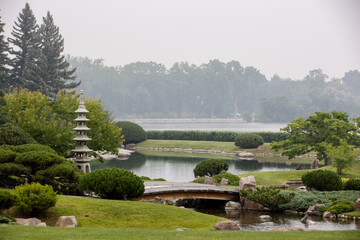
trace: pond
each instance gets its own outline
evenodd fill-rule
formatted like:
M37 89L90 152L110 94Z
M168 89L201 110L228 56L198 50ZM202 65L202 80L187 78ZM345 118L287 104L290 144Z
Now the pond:
M197 164L205 158L179 157L155 156L137 153L133 153L128 160L104 160L104 164L98 161L94 161L90 163L92 170L107 168L120 168L133 171L137 176L146 176L152 178L163 178L168 181L179 182L185 182L192 181L194 178L193 170ZM233 174L241 174L250 172L271 171L292 170L296 168L298 164L270 162L271 163L254 160L225 160L229 165L229 172Z

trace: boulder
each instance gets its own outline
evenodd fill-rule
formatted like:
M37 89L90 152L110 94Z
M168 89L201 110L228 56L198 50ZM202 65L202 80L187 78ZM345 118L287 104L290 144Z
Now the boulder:
M318 165L319 161L316 159L314 159L311 164L310 169L317 169L319 166L318 167L319 163Z
M247 189L251 189L253 192L256 188L256 181L254 177L255 176L247 176L249 177L244 177L240 178L239 184L239 188L240 190Z
M130 150L135 150L135 144L131 143L129 145L128 143L125 147L125 149Z
M171 200L161 198L158 196L156 196L152 202L157 203L168 205L174 205L174 202Z
M78 224L76 220L75 216L61 216L58 220L55 225L55 227L76 227Z
M262 204L254 202L254 201L246 199L243 198L245 197L241 197L240 200L243 209L246 210L262 211L264 210L264 206Z
M36 218L14 218L16 219L16 223L19 225L34 226L46 226L46 223L45 222L41 222L41 220Z
M316 223L316 222L309 219L307 219L306 222L307 225L315 225Z
M306 224L307 219L308 221L308 216L306 213L305 216L302 218L301 218L300 222L304 224Z
M265 221L270 221L272 219L270 215L262 215L258 217L260 220Z
M333 213L326 211L325 213L324 211L323 218L327 218L334 219L336 218L336 214L334 213Z
M216 185L216 184L213 178L211 177L206 178L204 180L204 184L215 185Z
M222 178L220 182L220 185L224 185L222 186L228 185L228 179L224 178Z
M323 206L324 207L326 206L323 204L316 204L314 205L309 207L305 214L311 216L321 216L321 214L320 210Z
M250 152L242 151L238 152L236 154L237 157L238 155L239 159L250 160L252 160L254 158L254 154Z
M234 210L239 210L241 208L241 204L239 202L229 201L225 204L225 210L227 211L231 210L229 211Z
M297 227L294 227L290 228L277 228L270 231L280 231L284 232L291 231L320 231L316 229L306 229Z
M297 211L291 210L285 210L284 213L290 215L296 215L299 213Z
M220 221L222 222L217 222L214 227L217 230L240 230L239 226L234 222L232 221Z
M356 211L360 211L360 198L358 198L356 202L354 207Z

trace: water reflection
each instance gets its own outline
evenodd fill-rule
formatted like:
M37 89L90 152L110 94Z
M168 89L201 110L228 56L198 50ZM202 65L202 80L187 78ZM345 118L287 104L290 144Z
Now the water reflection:
M151 178L163 178L168 181L183 182L191 181L194 179L193 170L197 164L205 158L179 157L155 156L135 153L127 160L104 160L104 164L98 161L91 162L91 168L92 170L115 167L130 170L139 176L147 176ZM251 172L288 170L292 170L296 168L296 165L288 165L284 163L280 163L272 162L270 163L253 160L224 160L229 164L229 168L228 172L235 174L239 174Z

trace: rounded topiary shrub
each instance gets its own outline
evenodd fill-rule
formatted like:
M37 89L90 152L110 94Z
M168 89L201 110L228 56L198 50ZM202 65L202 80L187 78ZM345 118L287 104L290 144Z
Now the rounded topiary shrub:
M337 214L345 213L350 212L352 212L354 209L354 203L350 202L352 201L344 200L336 200L338 201L334 201L326 210L326 211L331 212Z
M43 212L52 207L55 206L57 200L57 196L56 192L54 192L52 187L48 185L42 185L39 183L26 184L15 187L11 193L17 197L17 201L15 206L18 210L26 214L35 215L41 212Z
M126 199L141 196L144 192L144 184L140 177L129 171L122 169L115 168L107 169L96 170L90 173L84 175L81 179L79 184L79 188L89 193L93 192L98 195L102 198L111 199Z
M14 161L16 157L16 153L9 149L1 149L0 147L0 163L7 163L14 162Z
M32 144L36 143L36 142L29 133L28 133L21 128L9 123L5 123L7 124L0 125L0 145L6 144L9 145L17 145L28 144Z
M124 142L125 145L131 143L138 143L143 141L146 140L147 136L145 130L139 125L135 123L127 121L119 121L115 124L119 127L122 128L122 133L124 136L125 141Z
M67 161L65 158L60 156L56 154L45 151L28 151L30 152L25 152L21 154L18 154L15 159L15 163L24 165L25 166L29 167L32 169L32 173L35 173L36 171L45 169L55 164L59 164L65 161Z
M5 190L0 190L0 210L6 209L10 208L15 205L17 200L16 196L10 193L9 191Z
M233 186L237 186L239 185L240 177L227 172L221 172L221 173L214 176L214 178L215 182L219 184L221 182L222 178L228 179L228 184Z
M264 141L262 137L256 134L250 133L240 133L235 139L235 146L239 147L240 148L256 148L264 144Z
M24 183L26 182L26 178L30 176L31 169L20 164L12 163L2 163L4 164L0 164L0 187L11 188Z
M312 189L322 191L333 191L342 190L343 188L343 184L341 179L339 175L336 174L336 173L329 170L318 170L314 171L311 171L307 173L302 176L302 181L305 186L309 189Z
M225 161L217 159L206 159L208 160L204 160L197 164L194 170L193 169L195 177L200 177L207 176L211 177L215 175L228 170L229 166Z
M344 190L360 190L360 178L352 178L354 179L349 179L349 180L345 182L344 186Z

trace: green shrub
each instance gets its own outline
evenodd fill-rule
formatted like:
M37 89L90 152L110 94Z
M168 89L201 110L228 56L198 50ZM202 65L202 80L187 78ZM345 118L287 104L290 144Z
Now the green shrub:
M284 194L280 193L280 189L270 188L256 188L256 191L252 191L248 189L240 190L240 196L245 197L248 199L256 202L262 204L262 205L271 209L271 211L278 211L281 209L279 205L282 204L289 203L291 200L295 195L294 193L286 194Z
M360 191L307 191L305 192L296 192L294 197L289 203L280 205L282 210L291 210L302 211L302 212L306 211L309 207L318 203L323 204L328 207L333 201L340 200L348 200L354 203L358 199L360 195Z
M207 177L199 177L193 180L194 183L199 183L203 184L205 182L205 178Z
M32 170L32 174L35 174L36 171L45 169L55 164L58 164L64 162L62 161L67 161L65 158L53 153L42 151L31 151L20 154L19 153L15 159L15 163L24 165L25 166L30 167Z
M334 201L326 210L326 211L331 212L337 214L345 213L350 212L352 212L354 209L354 203L350 202L352 201L344 200L336 200L338 201Z
M167 181L163 178L154 178L156 179L152 179L152 181Z
M204 160L197 164L194 170L193 169L195 177L200 177L207 176L211 177L224 171L227 171L229 167L228 163L225 162L225 161L217 159L206 159L208 160Z
M349 180L345 182L344 186L344 190L360 190L360 179L358 178L352 178L354 179L349 179Z
M144 181L151 181L151 178L146 176L140 176L140 178Z
M0 125L0 145L6 144L9 145L14 145L31 144L35 144L36 142L31 136L31 135L19 127L12 125L14 124L7 123L6 124Z
M15 187L15 189L11 192L16 196L18 200L15 206L18 210L26 214L30 214L31 216L36 215L41 212L43 212L52 207L56 205L57 197L56 192L54 192L52 187L48 185L42 185L39 183L26 184L19 186Z
M7 224L11 222L16 222L15 218L8 216L0 216L0 224Z
M144 184L140 177L129 171L122 169L114 168L106 169L96 170L90 173L84 175L81 179L79 185L81 189L90 193L93 192L98 195L102 198L113 199L125 199L134 197L138 197L144 193Z
M21 145L15 146L10 146L13 151L19 153L23 153L33 151L43 151L54 154L57 154L57 152L50 147L45 145L39 144L25 144Z
M250 133L242 133L238 135L235 140L235 146L236 146L240 148L256 148L264 143L264 141L262 137L256 134Z
M343 188L343 184L340 176L336 174L336 173L329 170L317 170L315 171L311 171L307 173L302 176L302 181L305 186L309 189L313 189L321 191L333 191L342 190Z
M8 188L12 188L18 185L25 183L26 178L29 178L31 170L31 169L20 164L12 163L2 163L4 164L0 164L0 186L3 187Z
M115 124L120 128L122 128L122 133L124 136L125 141L124 142L125 145L131 143L138 143L143 141L146 140L147 136L145 130L139 125L135 123L127 121L119 121Z
M215 175L214 178L215 182L218 184L220 183L222 178L228 179L228 181L229 185L236 186L240 185L239 184L240 177L227 172L222 172L222 173Z
M0 149L0 163L7 163L14 162L16 155L16 153L9 149Z
M17 200L16 196L10 193L9 191L5 190L0 190L0 210L2 210L10 208L15 205Z

